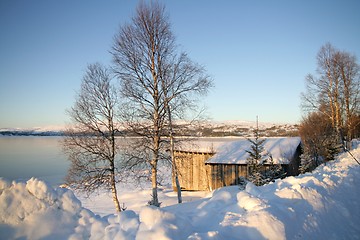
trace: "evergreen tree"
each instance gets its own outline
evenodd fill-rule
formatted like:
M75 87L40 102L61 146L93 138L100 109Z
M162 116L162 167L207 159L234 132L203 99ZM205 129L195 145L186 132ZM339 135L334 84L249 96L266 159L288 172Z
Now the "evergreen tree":
M304 151L300 156L300 167L299 169L302 174L306 172L308 172L314 169L315 161L313 157L311 155L307 149L304 149Z
M269 161L269 167L265 173L264 185L266 183L274 182L276 179L281 178L285 176L285 173L281 165L279 164L275 164L273 158L271 154L269 154L269 158L265 161Z
M249 168L249 172L248 179L257 186L263 185L264 181L263 182L264 178L262 171L262 167L264 160L264 155L263 157L262 153L264 150L264 146L263 146L266 139L260 139L260 135L258 127L258 123L257 126L255 130L254 131L254 140L248 138L247 140L251 143L251 145L250 150L246 150L246 152L250 155L247 159L248 166Z

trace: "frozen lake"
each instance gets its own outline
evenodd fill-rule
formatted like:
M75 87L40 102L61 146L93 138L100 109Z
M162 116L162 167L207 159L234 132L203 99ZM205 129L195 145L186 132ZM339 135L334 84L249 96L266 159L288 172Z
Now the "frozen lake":
M42 137L24 136L0 136L0 177L3 177L9 180L18 180L25 181L32 177L36 177L46 181L54 186L63 183L64 178L66 175L69 164L66 155L62 153L60 141L63 137L48 137L40 136Z

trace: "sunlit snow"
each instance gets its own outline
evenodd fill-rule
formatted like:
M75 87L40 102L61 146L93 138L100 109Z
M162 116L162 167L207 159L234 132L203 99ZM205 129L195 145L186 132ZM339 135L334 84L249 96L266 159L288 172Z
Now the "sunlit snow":
M215 154L212 158L207 161L207 163L237 164L246 164L249 154L245 151L250 149L251 143L246 139L242 139L236 141L228 142L218 146ZM272 156L275 164L288 164L293 157L297 148L299 145L301 140L300 137L277 138L267 138L264 143L264 150L263 155L267 154Z
M122 185L119 191L120 198L131 200L126 211L116 214L104 214L112 211L113 207L105 196L92 199L92 204L86 203L87 208L102 206L95 211L103 215L98 215L85 208L71 190L59 188L54 189L47 184L36 179L31 179L25 183L0 180L0 239L163 239L360 239L360 166L345 152L335 160L319 167L313 172L294 177L289 177L261 187L249 183L243 192L236 186L221 188L211 193L197 193L191 200L191 192L186 194L186 202L180 205L176 204L176 195L166 188L161 190L159 196L164 205L160 208L145 206L145 199L150 199L149 190L124 190ZM351 152L356 158L360 159L360 147ZM127 198L121 198L122 191Z

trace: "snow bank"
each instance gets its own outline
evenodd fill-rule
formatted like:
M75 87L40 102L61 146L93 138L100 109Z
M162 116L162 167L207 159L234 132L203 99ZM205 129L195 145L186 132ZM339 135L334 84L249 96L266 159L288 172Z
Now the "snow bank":
M9 182L0 178L0 239L62 239L66 238L75 239L83 239L93 235L100 236L104 236L105 223L101 219L88 210L81 207L81 203L74 195L72 191L60 188L54 189L48 184L33 178L24 183ZM101 224L101 228L97 229L95 228Z
M319 167L314 172L295 177L291 177L260 187L249 183L244 191L240 191L237 186L222 188L213 192L212 197L163 208L143 207L137 212L128 210L116 215L109 215L101 217L82 207L79 201L70 190L58 188L54 189L45 183L34 178L25 183L9 182L0 178L0 239L14 239L18 238L31 239L154 239L158 240L163 239L360 239L360 168L353 159L345 153L335 161ZM354 157L360 158L360 148L352 151ZM139 200L133 199L134 203Z

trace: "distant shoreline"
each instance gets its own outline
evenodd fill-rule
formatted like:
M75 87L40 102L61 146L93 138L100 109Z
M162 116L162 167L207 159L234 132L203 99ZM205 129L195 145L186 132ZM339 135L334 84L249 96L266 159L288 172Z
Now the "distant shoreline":
M63 136L67 135L63 132L57 132L53 131L49 132L41 132L23 131L0 131L0 136Z

